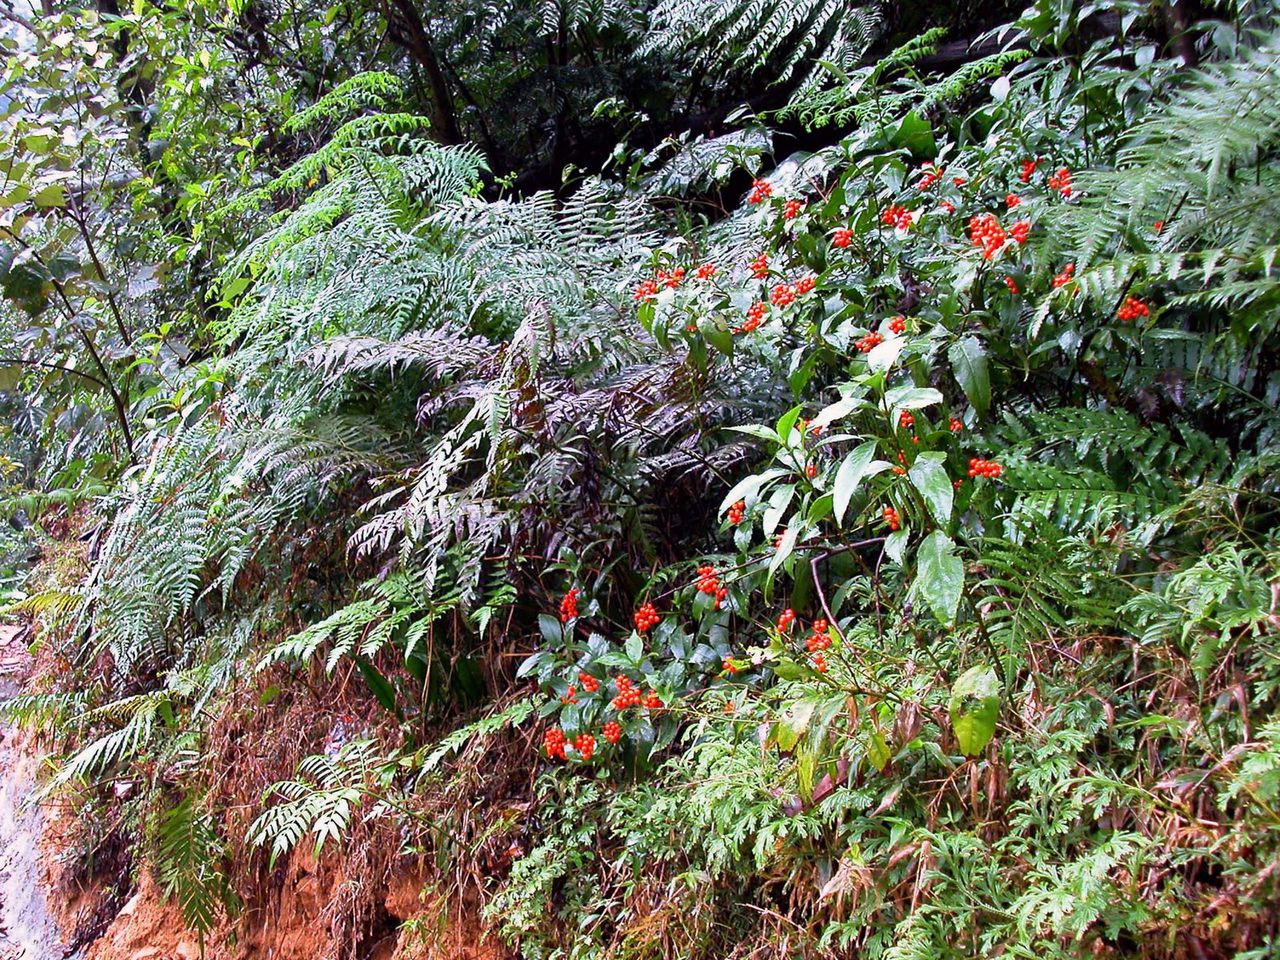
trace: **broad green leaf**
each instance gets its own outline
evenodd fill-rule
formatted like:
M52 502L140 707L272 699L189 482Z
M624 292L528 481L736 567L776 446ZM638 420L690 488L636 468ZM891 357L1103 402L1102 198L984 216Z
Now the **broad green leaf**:
M866 755L868 760L877 771L883 772L892 756L885 738L878 728L871 726L866 736Z
M895 363L905 342L901 337L893 337L875 346L867 356L868 368L873 371L886 371Z
M363 657L356 657L355 662L364 680L379 703L388 710L394 711L396 707L394 690L391 684L381 672Z
M812 700L801 700L792 703L784 710L775 728L774 738L780 749L784 751L792 750L809 725L816 706Z
M921 543L917 553L917 573L914 587L924 598L940 621L948 625L954 622L962 591L964 572L962 559L955 554L955 543L941 531L935 531Z
M66 206L68 198L66 188L61 183L52 183L39 190L32 198L35 205L42 208L58 208Z
M721 322L713 322L704 326L701 331L707 342L711 344L716 350L726 357L732 358L734 349L734 338L728 327Z
M787 444L791 431L795 426L803 409L803 404L797 404L782 415L779 419L775 429L780 442Z
M884 549L886 555L897 563L902 564L908 539L908 531L903 528L890 534L885 540Z
M948 351L954 374L970 403L980 416L984 416L990 405L990 383L986 351L978 339L971 335L960 338L952 344Z
M1000 683L994 670L990 666L978 665L967 670L953 685L949 708L953 728L962 751L968 756L977 756L993 737L998 717L1000 698Z
M723 515L731 505L741 500L748 501L755 497L761 487L770 480L775 479L789 472L781 468L771 468L758 474L753 474L736 483L725 496L718 509L717 516Z
M881 461L879 469L872 470L877 443L874 439L861 444L845 457L837 471L833 488L833 507L837 523L842 525L850 501L862 479L888 467L888 463Z
M637 665L640 663L643 653L643 644L639 635L633 631L626 641L624 647L626 655L632 663Z
M786 530L782 537L778 547L771 558L768 567L769 574L772 575L794 550L799 531L796 525L792 524Z
M925 500L934 518L940 525L945 526L949 523L953 506L954 488L943 464L936 457L925 454L919 457L912 465L908 473L908 478Z
M943 401L943 396L938 390L931 388L923 388L906 385L890 389L885 396L885 403L891 408L893 421L896 422L901 411L920 409Z

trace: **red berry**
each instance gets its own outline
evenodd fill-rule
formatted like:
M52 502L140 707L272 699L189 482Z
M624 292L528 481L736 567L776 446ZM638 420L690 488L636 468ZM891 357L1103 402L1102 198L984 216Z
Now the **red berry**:
M844 248L850 245L854 236L854 230L842 227L835 230L832 237L832 247Z
M1070 170L1066 167L1060 167L1059 170L1048 178L1047 183L1050 188L1057 191L1064 197L1070 197L1072 194L1072 176Z
M1020 197L1012 193L1008 193L1005 199L1007 208L1011 210L1018 206L1022 201Z
M890 331L895 334L902 334L906 329L906 318L898 314L890 320L889 327Z
M789 284L778 284L771 290L770 299L775 306L784 307L792 303L796 298L796 292L794 287Z
M819 470L818 466L814 463L808 463L805 468L805 473L808 478L811 479L815 478L818 474Z
M751 261L750 266L753 278L762 279L768 277L769 267L769 262L767 254L761 253Z
M579 681L582 685L584 690L588 693L593 693L597 691L600 685L599 680L590 674L585 672L579 672L578 677Z
M564 596L560 604L560 618L562 623L566 623L570 620L576 618L578 614L577 602L579 594L577 587L570 589Z
M646 601L636 612L633 619L638 632L643 633L647 632L652 627L657 625L660 619L655 608L652 603Z
M1060 273L1053 278L1052 285L1054 289L1060 288L1071 282L1075 269L1074 263L1068 263Z
M856 349L864 353L868 353L878 345L883 342L884 336L877 332L871 332L858 340L855 344Z
M704 280L712 278L716 272L716 266L712 263L704 263L697 267L695 271L695 278Z
M783 213L784 218L789 220L797 217L802 211L804 206L803 201L796 199L791 199L786 201Z
M772 195L772 187L767 181L759 179L755 179L752 185L752 189L748 197L748 202L752 204L760 204Z
M590 734L584 733L575 737L573 744L575 749L584 761L590 760L593 754L596 742L595 737Z
M617 744L622 734L622 729L620 724L616 721L608 721L603 725L602 732L605 739L611 744Z
M1133 296L1127 296L1117 311L1117 318L1125 322L1131 321L1141 316L1149 316L1149 308L1145 302Z
M900 520L897 511L891 506L886 506L883 510L883 518L886 525L888 525L891 531L897 531L900 527Z

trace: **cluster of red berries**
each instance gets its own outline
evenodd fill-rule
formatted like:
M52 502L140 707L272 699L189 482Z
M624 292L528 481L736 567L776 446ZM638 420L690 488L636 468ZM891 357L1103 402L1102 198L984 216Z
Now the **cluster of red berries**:
M787 608L781 613L777 622L777 628L780 633L784 633L788 631L795 619L795 614L794 610Z
M595 677L584 671L580 671L578 675L579 681L587 693L594 693L599 689L600 681Z
M826 673L828 666L825 655L821 652L816 652L810 660L814 669L821 673Z
M713 565L705 564L697 568L698 579L697 584L697 589L701 592L711 595L716 594L720 587L717 571L716 571Z
M619 675L614 679L619 693L610 701L614 709L620 712L631 707L639 706L643 699L639 688L635 687L630 679L624 675Z
M784 307L794 302L796 298L796 289L790 284L783 283L775 285L770 294L770 300L775 306Z
M622 726L616 721L607 721L603 726L602 733L605 739L611 744L617 744L621 737L622 733Z
M740 671L729 656L722 659L722 671L729 674L735 674Z
M1012 294L1016 295L1020 292L1016 281L1014 277L1006 275L1003 282Z
M651 299L657 295L659 287L656 280L652 279L648 279L637 285L633 294L634 301L641 302Z
M956 211L955 205L949 201L944 200L939 203L939 206L945 213L952 214Z
M1052 189L1057 191L1064 197L1070 197L1073 191L1072 184L1072 175L1070 171L1067 167L1061 167L1047 179L1048 186Z
M824 619L819 619L814 621L811 634L806 641L806 650L811 653L828 649L831 645L828 622Z
M573 685L569 685L565 696L561 698L561 703L566 704L576 704L578 701L576 695L576 687Z
M752 304L747 311L747 319L739 329L739 333L747 333L752 332L759 328L766 312L767 306L762 302L757 302Z
M915 422L913 413L906 411L901 411L899 418L899 427L904 429L912 426Z
M884 336L877 332L871 332L855 341L855 346L857 350L864 353L868 353L877 346L884 341Z
M1020 197L1010 192L1005 198L1007 209L1013 209L1019 205L1023 201Z
M654 606L651 602L646 602L635 612L633 619L636 630L641 633L645 633L660 622L660 618Z
M964 187L967 183L967 178L963 176L953 176L953 183L958 187Z
M811 273L798 279L795 284L795 292L799 295L803 295L812 291L816 285L816 279Z
M1000 464L981 458L970 458L968 473L969 477L979 477L996 478L1000 476L1003 468Z
M850 245L854 236L854 230L842 227L835 230L832 239L832 247L844 248Z
M1064 267L1063 271L1055 276L1052 281L1052 285L1054 289L1060 288L1071 282L1073 278L1075 267L1074 263L1069 263Z
M890 320L889 325L889 330L894 334L902 334L906 329L906 321L905 317L901 315L897 315Z
M768 276L769 268L769 259L767 253L762 253L751 260L749 266L753 277L757 279L763 279Z
M759 204L772 196L772 187L768 182L760 179L754 179L751 191L748 197L748 202L752 204Z
M806 465L805 470L806 478L813 479L818 475L819 469L816 463L811 462Z
M908 229L913 221L913 214L904 206L894 204L885 209L881 216L881 222L886 225L895 227L897 229Z
M1022 161L1019 179L1025 184L1029 182L1038 165L1040 158Z
M1025 244L1029 235L1030 226L1030 222L1026 220L1017 221L1009 228L1009 236L1013 238L1019 245Z
M657 271L655 276L660 285L664 286L669 289L678 289L685 276L685 268L681 267L677 267L670 271L662 270Z
M924 173L917 185L921 191L927 190L943 176L944 172L943 168L939 167L936 164L926 163L922 165Z
M740 500L730 506L727 512L727 518L730 524L735 526L741 523L745 514L745 500Z
M889 527L891 531L897 531L900 527L900 518L895 508L891 506L886 506L883 510L883 519L885 524Z
M974 245L982 248L984 259L989 260L993 259L1006 240L1006 234L995 216L990 213L986 213L969 218L968 225L970 238Z
M1127 296L1117 311L1116 315L1119 320L1127 322L1150 315L1149 308L1145 302L1135 296Z
M570 620L575 618L579 615L577 604L579 593L579 589L573 586L564 596L561 601L559 610L561 622L566 623Z
M714 263L707 262L700 265L694 271L695 278L702 280L713 278L716 273L716 267Z
M558 727L552 727L545 732L543 746L548 756L562 760L566 759L565 749L566 737L562 729Z
M796 199L790 199L786 201L783 213L784 218L789 220L795 218L802 212L804 205L803 201Z
M960 433L963 429L963 423L958 417L951 417L949 423L949 429L954 433Z
M593 735L587 733L583 733L574 738L573 745L584 761L589 761L594 752L596 741Z
M715 568L710 565L700 565L697 571L698 575L697 586L698 591L715 598L714 608L718 610L722 601L728 596L728 590L721 585Z

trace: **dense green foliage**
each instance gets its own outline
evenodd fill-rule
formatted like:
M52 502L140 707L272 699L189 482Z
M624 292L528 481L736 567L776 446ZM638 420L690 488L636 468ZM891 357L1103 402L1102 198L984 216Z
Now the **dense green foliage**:
M46 785L83 805L86 849L125 844L202 934L225 937L299 845L350 860L351 883L332 921L334 950L362 956L380 916L357 864L416 858L441 896L478 914L511 950L526 957L1280 957L1280 500L1280 24L1268 8L1221 6L1178 33L1188 5L1038 3L902 11L800 2L409 4L361 7L66 10L15 28L0 92L7 141L0 155L0 401L12 415L4 471L11 615L30 621L43 684L0 710L57 732L66 754ZM959 62L941 44L964 21L994 25ZM398 46L394 54L362 38L373 22Z

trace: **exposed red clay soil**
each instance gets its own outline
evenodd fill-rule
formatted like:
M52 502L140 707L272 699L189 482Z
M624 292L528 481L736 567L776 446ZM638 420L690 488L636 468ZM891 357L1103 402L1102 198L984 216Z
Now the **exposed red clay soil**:
M186 929L179 908L168 902L145 870L117 912L102 889L78 889L67 880L64 839L73 833L69 814L55 806L27 810L22 803L35 785L43 753L34 738L0 726L0 960L184 960L201 960L198 936ZM381 895L386 929L354 954L342 948L331 927L334 902L344 880L341 859L330 853L319 863L306 851L296 851L279 875L283 877L280 889L262 906L249 905L234 921L205 939L203 958L218 960L506 960L508 953L486 939L478 922L450 914L444 920L440 902L422 894L429 887L411 867L394 873ZM18 692L34 668L18 629L0 626L0 699ZM106 902L114 914L102 917L101 934L72 955L66 947Z

